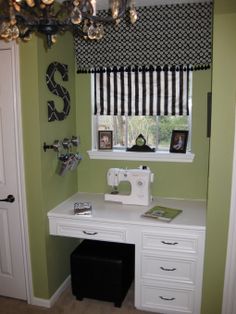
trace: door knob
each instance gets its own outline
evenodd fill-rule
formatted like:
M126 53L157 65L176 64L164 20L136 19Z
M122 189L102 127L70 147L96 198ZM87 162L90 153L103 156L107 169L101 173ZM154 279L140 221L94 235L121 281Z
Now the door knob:
M15 201L15 197L13 195L9 195L4 199L0 199L0 202L8 202L13 203Z

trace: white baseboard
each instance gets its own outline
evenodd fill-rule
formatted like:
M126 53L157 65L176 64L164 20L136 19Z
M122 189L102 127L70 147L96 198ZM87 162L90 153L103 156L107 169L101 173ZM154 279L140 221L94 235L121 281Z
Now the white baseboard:
M53 306L60 296L64 291L70 285L71 281L71 276L68 276L66 279L56 291L52 296L50 299L43 299L35 297L32 298L31 303L32 305L39 306L47 308L51 308Z

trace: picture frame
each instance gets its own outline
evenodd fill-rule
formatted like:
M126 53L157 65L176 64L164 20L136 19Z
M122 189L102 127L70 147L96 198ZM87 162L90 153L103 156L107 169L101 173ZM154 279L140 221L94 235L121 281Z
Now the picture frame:
M111 150L113 147L113 131L109 130L99 130L98 133L98 149L101 150Z
M186 130L173 130L172 133L170 146L170 150L169 151L173 153L186 153L187 144L188 138L188 133L190 133Z

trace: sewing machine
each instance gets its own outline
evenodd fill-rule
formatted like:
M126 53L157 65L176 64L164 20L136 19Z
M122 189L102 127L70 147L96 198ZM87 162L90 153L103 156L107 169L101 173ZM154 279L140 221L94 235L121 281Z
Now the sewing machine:
M107 181L108 185L112 187L112 190L110 194L105 194L105 201L122 202L120 203L126 204L143 205L148 206L152 200L152 197L150 191L150 186L154 178L154 174L150 170L150 169L144 166L140 166L139 168L135 169L110 168L107 173ZM131 187L131 191L129 195L119 194L118 187L122 181L130 182Z

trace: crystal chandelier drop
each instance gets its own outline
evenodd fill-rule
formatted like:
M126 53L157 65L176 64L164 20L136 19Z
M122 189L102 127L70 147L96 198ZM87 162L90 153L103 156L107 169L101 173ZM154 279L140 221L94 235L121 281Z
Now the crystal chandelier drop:
M111 5L106 16L99 16L99 12L96 11L96 0L67 0L59 3L53 0L10 0L0 2L0 39L4 39L8 41L20 39L27 41L31 38L32 33L40 33L45 35L47 39L47 44L49 48L54 42L55 44L57 35L68 30L74 30L80 33L83 38L93 40L100 40L104 35L104 25L113 22L116 26L122 17L126 14L126 10L129 10L130 21L133 25L137 19L137 14L133 0L111 0Z

